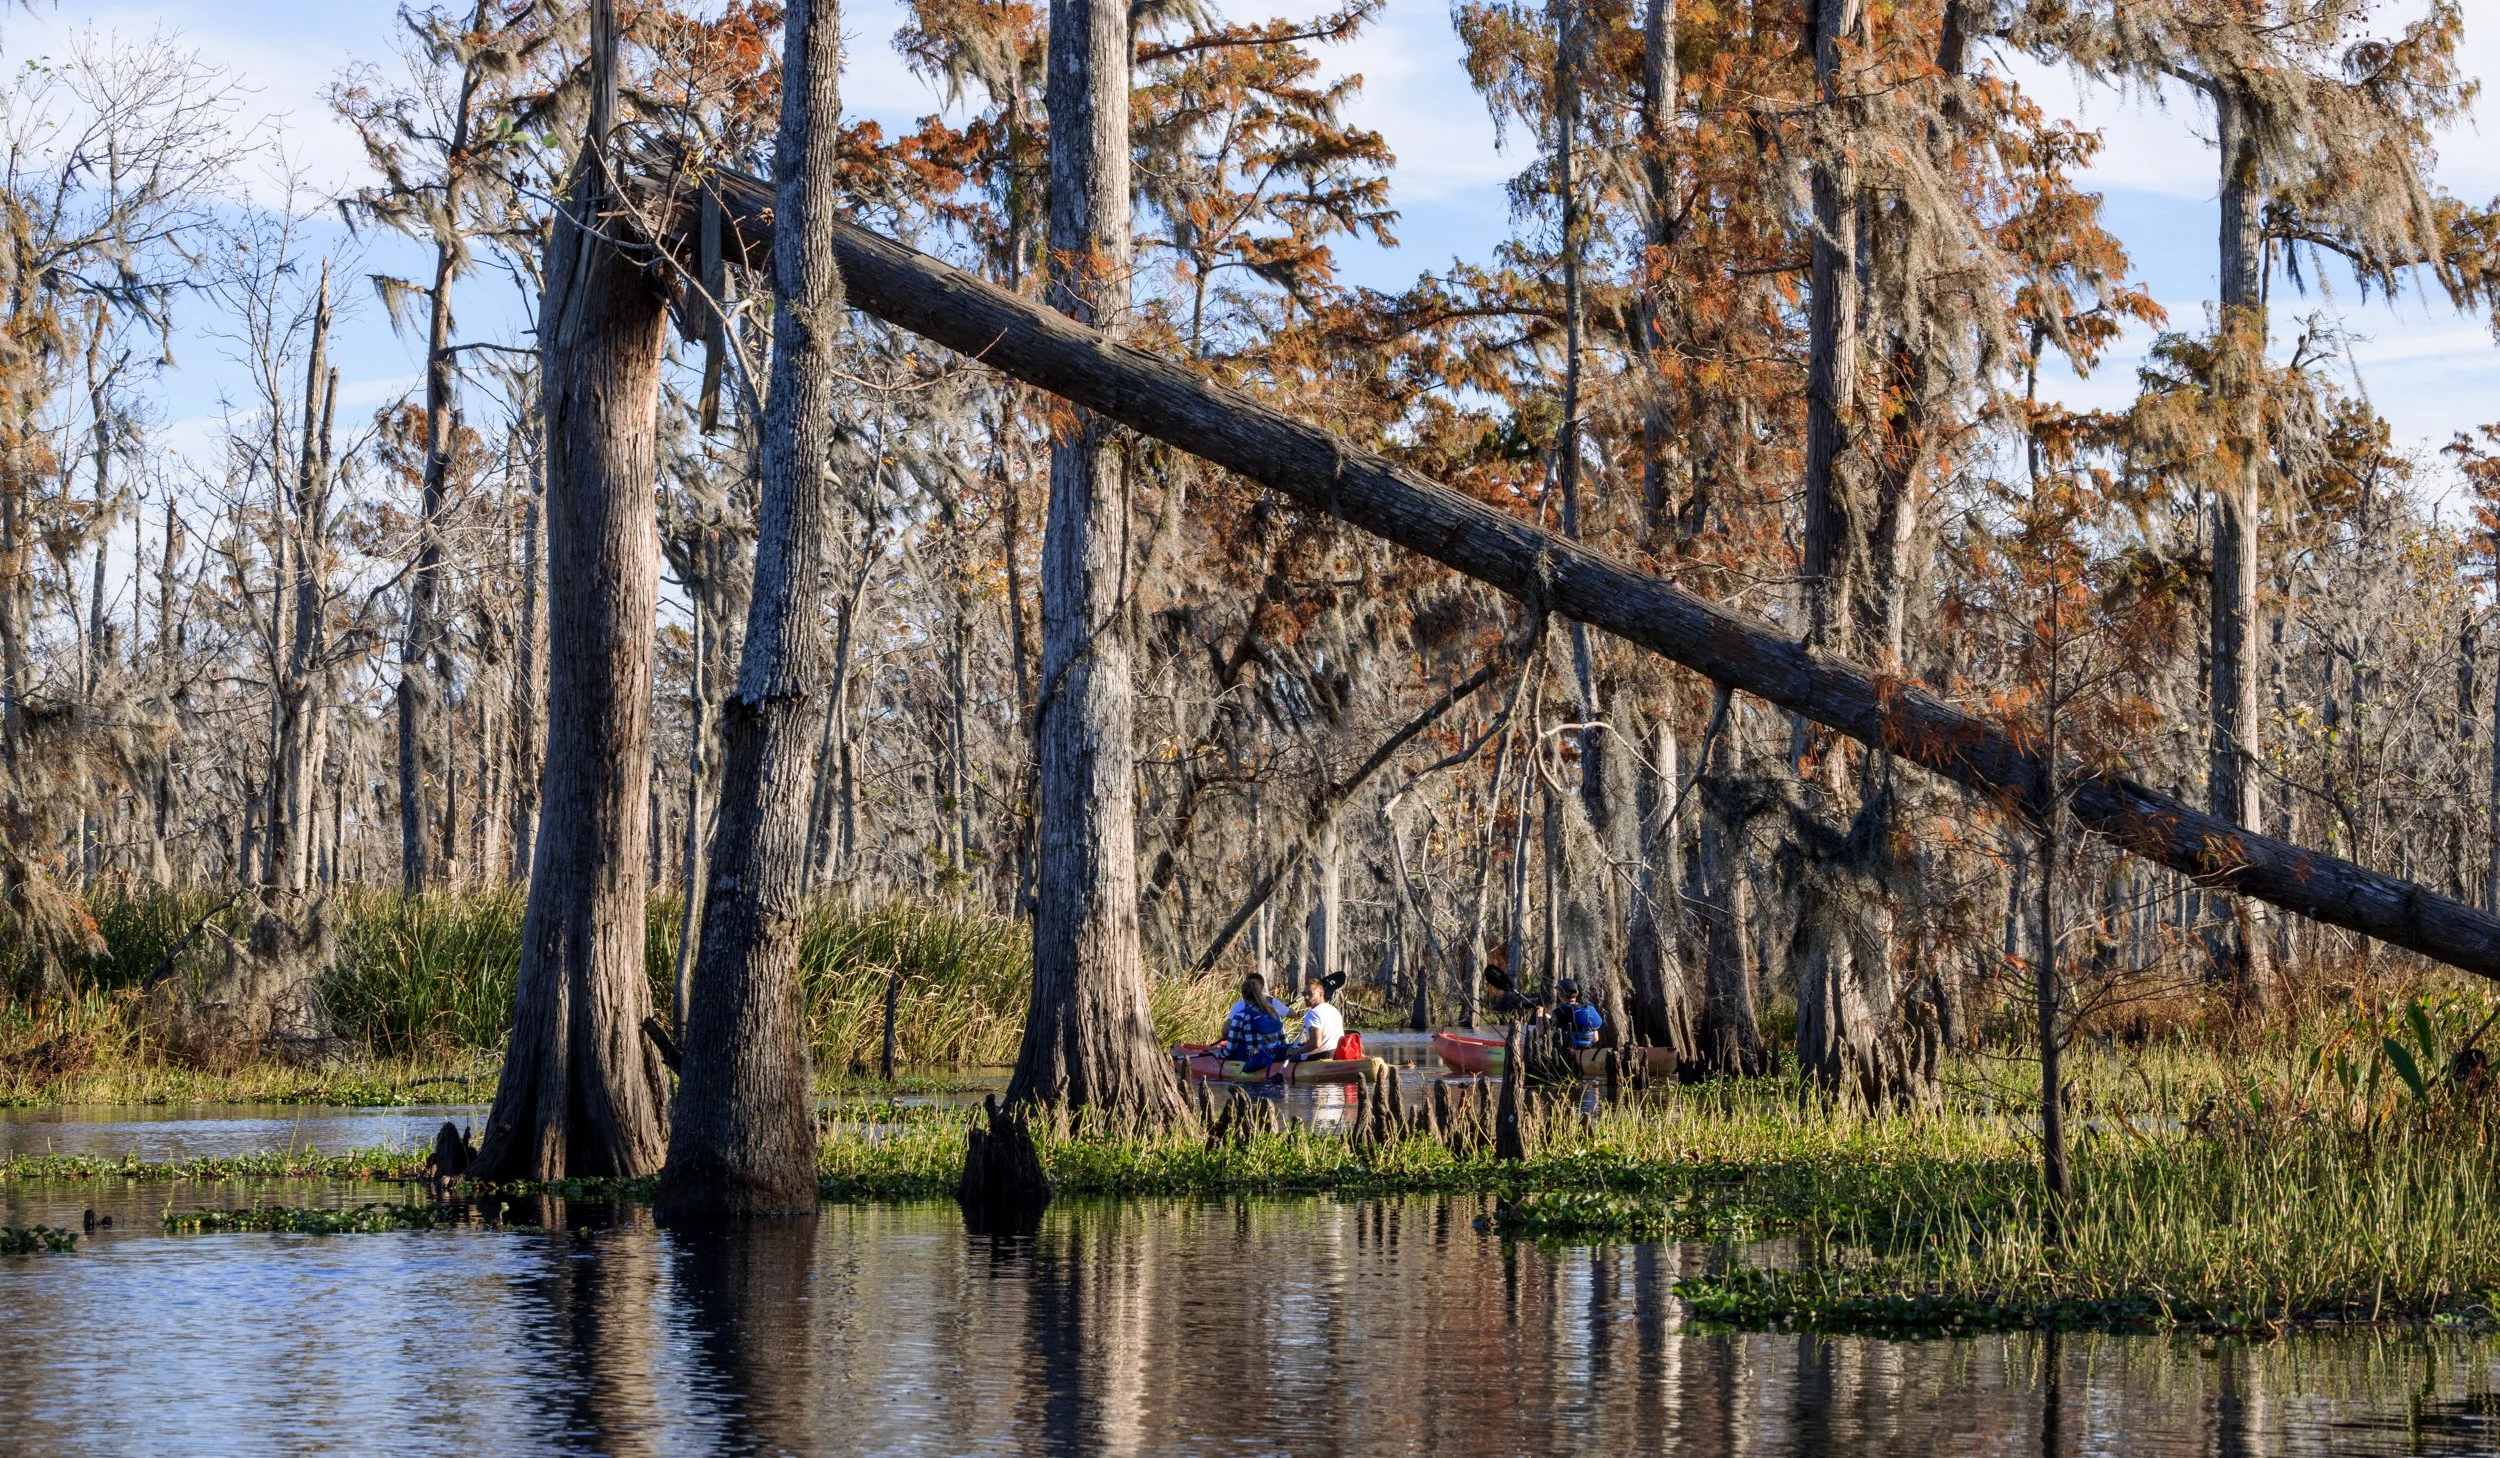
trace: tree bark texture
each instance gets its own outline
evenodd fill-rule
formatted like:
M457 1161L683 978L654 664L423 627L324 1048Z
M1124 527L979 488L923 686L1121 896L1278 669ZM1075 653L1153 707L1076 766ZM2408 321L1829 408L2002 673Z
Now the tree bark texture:
M1670 713L1662 713L1651 733L1651 752L1635 766L1641 835L1629 921L1626 965L1632 1029L1639 1044L1672 1049L1680 1060L1691 1060L1698 1052L1679 939L1683 881L1680 849L1681 781L1679 744Z
M1128 584L1129 504L1110 419L1082 408L1053 444L1042 560L1043 641L1037 707L1038 844L1033 983L1028 1021L1008 1100L1105 1107L1136 1115L1177 1113L1185 1108L1147 1007L1138 918ZM1053 0L1049 26L1046 91L1050 128L1049 297L1058 310L1104 337L1115 336L1128 306L1130 254L1130 23L1122 0Z
M1001 370L1535 605L1593 626L1989 797L2035 825L2048 806L2047 762L2026 736L1956 707L1915 681L1814 650L1766 624L1431 480L1171 362L1121 344L1078 322L861 228L837 223L834 249L854 307ZM2500 918L2456 903L2414 883L2243 829L2114 771L2073 765L2063 780L2076 821L2133 853L2213 888L2264 902L2500 980ZM757 183L724 179L748 247L769 236Z
M602 114L551 237L539 329L547 455L548 739L541 794L542 819L524 922L513 1029L472 1177L486 1179L648 1175L661 1165L665 1147L663 1063L641 1029L651 1005L644 963L648 786L652 777L651 704L658 563L653 487L656 474L656 410L667 303L659 277L619 245L588 231L607 194L597 140L605 134Z
M307 889L314 806L324 758L326 695L320 693L319 669L324 648L322 616L323 568L312 555L324 548L330 426L335 405L335 372L328 366L327 347L331 321L326 259L313 319L307 364L299 460L287 532L295 539L281 583L285 599L274 610L289 623L275 697L278 718L270 864L264 891L298 896Z
M2251 831L2263 827L2259 765L2259 677L2254 653L2262 635L2258 609L2260 455L2266 447L2255 390L2267 340L2263 292L2262 218L2265 196L2247 103L2226 86L2213 87L2221 168L2219 223L2221 319L2225 347L2218 359L2219 391L2237 457L2235 472L2214 490L2209 601L2210 688L2210 762L2207 809L2216 817ZM2217 901L2209 940L2218 973L2252 997L2258 985L2261 942L2254 928L2239 925L2231 907Z
M1852 649L1848 583L1856 568L1864 526L1855 520L1843 466L1857 373L1856 182L1844 135L1848 110L1839 93L1839 47L1858 28L1858 0L1816 0L1813 48L1820 128L1810 182L1815 226L1812 239L1803 556L1802 572L1810 646L1845 654Z
M1700 1032L1702 1066L1727 1076L1753 1076L1769 1071L1759 1027L1757 979L1751 940L1744 811L1733 800L1745 774L1746 754L1730 690L1722 687L1708 738L1696 861L1697 909L1703 965L1703 1001Z
M832 444L837 344L844 322L843 287L832 256L830 224L837 208L840 12L835 0L792 0L786 13L782 108L776 150L775 318L771 378L763 425L756 571L736 691L722 705L724 754L718 823L705 887L700 949L690 978L682 1073L655 1214L664 1220L813 1212L817 1203L810 1069L797 967L807 883L815 716L831 675L821 622L830 524L824 472Z

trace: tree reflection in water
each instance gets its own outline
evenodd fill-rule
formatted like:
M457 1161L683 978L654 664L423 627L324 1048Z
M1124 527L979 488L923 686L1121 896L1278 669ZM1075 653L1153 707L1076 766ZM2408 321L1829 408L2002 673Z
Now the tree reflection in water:
M2295 1332L2270 1342L2022 1333L1912 1342L1685 1330L1672 1282L1732 1257L1720 1248L1662 1245L1551 1250L1503 1243L1474 1229L1474 1200L1265 1198L1056 1202L1032 1230L970 1230L953 1203L826 1208L818 1218L699 1233L655 1230L640 1212L556 1205L507 1213L550 1225L331 1237L156 1234L162 1190L0 1187L0 1219L73 1226L86 1204L116 1221L70 1255L0 1258L0 1326L11 1342L0 1385L0 1451L338 1451L388 1443L398 1453L544 1452L673 1453L1670 1452L1694 1458L1981 1453L2197 1455L2491 1452L2500 1429L2500 1338L2469 1332ZM387 1188L302 1185L251 1197L299 1204L384 1198Z

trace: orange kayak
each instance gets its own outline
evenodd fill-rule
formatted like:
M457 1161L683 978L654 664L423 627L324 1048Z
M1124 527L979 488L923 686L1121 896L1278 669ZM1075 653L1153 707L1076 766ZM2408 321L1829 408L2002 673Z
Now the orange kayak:
M1446 1029L1434 1033L1433 1041L1437 1054L1453 1069L1461 1073L1498 1076L1504 1068L1504 1041ZM1626 1048L1615 1050L1627 1060L1637 1056L1645 1061L1652 1076L1673 1076L1677 1066L1673 1050L1662 1048ZM1603 1049L1579 1050L1575 1055L1585 1075L1595 1076L1601 1069Z
M1173 1048L1175 1066L1193 1079L1239 1083L1342 1084L1366 1082L1387 1067L1382 1060L1370 1057L1350 1059L1316 1059L1299 1062L1281 1061L1259 1070L1245 1070L1239 1060L1221 1060L1205 1050L1207 1045L1183 1045Z

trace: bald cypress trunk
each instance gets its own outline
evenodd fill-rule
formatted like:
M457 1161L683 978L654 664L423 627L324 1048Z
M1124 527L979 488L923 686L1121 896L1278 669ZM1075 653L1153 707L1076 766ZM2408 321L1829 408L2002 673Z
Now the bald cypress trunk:
M2262 220L2265 192L2246 102L2224 84L2209 91L2216 108L2221 169L2219 242L2223 349L2217 354L2218 391L2238 457L2233 475L2214 489L2210 589L2210 758L2208 810L2244 830L2261 831L2257 646L2261 635L2257 601L2260 458L2265 447L2257 394L2266 343L2262 255ZM2251 1001L2258 995L2262 946L2251 907L2229 896L2215 896L2209 913L2217 923L2207 937L2218 975Z
M663 1219L813 1212L817 1195L808 1055L798 975L798 943L805 910L814 714L831 677L821 626L828 515L823 469L832 441L836 343L842 326L843 290L831 253L839 109L840 15L834 0L792 0L786 13L782 108L776 150L775 317L771 382L764 420L756 573L737 689L722 704L724 759L719 820L704 897L700 950L690 978L683 1071L655 1213Z
M1813 63L1824 129L1811 169L1813 214L1802 573L1807 643L1824 652L1853 655L1860 640L1855 588L1866 574L1867 534L1849 433L1855 427L1860 323L1856 269L1861 201L1847 134L1856 115L1840 70L1841 46L1856 39L1864 21L1860 0L1817 0L1813 14ZM1798 1052L1801 1064L1827 1087L1875 1085L1878 1023L1889 1011L1889 968L1862 956L1868 940L1851 935L1867 891L1834 854L1843 839L1835 823L1848 815L1836 744L1803 790L1811 819L1797 857L1796 915L1787 946L1788 971L1799 1001ZM1792 757L1806 773L1807 720L1793 720Z
M660 1166L665 1146L663 1065L641 1030L650 1008L644 949L654 623L659 569L652 488L656 472L656 410L667 303L659 272L583 222L608 214L609 176L602 153L614 104L614 23L610 0L594 6L595 51L602 59L589 141L549 242L539 329L547 455L548 733L541 799L543 817L524 920L513 1029L472 1178L497 1179L648 1174Z
M1704 963L1704 990L1700 1038L1702 1063L1714 1073L1736 1076L1754 1076L1769 1070L1759 1028L1756 977L1749 930L1750 914L1743 811L1735 804L1746 772L1746 759L1730 691L1722 687L1710 732L1696 865L1697 909Z
M1137 906L1126 488L1110 421L1082 408L1054 441L1042 567L1043 640L1037 700L1038 845L1033 985L1027 1025L1009 1100L1059 1102L1143 1114L1177 1113L1185 1107L1164 1050L1158 1047L1146 998ZM1128 305L1130 256L1129 13L1121 0L1054 0L1050 15L1046 101L1050 117L1049 301L1063 313L1115 335Z

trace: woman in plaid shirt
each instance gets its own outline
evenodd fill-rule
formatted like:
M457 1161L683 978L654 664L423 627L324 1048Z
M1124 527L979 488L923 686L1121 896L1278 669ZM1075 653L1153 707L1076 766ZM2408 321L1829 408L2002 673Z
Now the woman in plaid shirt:
M1221 1057L1241 1062L1248 1071L1270 1066L1285 1048L1285 1010L1268 996L1264 978L1255 973L1246 976L1241 984L1241 999L1233 1005L1228 1015L1224 1039L1216 1050Z

